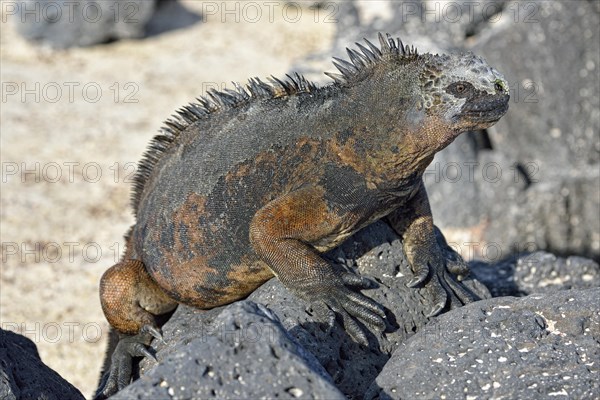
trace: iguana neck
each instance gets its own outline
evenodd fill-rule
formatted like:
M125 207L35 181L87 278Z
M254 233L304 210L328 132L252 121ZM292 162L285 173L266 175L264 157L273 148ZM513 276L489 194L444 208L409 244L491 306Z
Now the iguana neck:
M329 96L335 98L328 113L328 118L336 118L338 122L344 120L343 131L335 133L332 139L333 151L337 153L342 162L350 165L364 176L375 187L395 190L416 176L420 177L431 162L435 154L454 140L457 135L441 119L426 115L425 111L419 109L420 96L416 90L405 88L401 96L387 96L379 92L381 86L367 80L352 88L329 88Z

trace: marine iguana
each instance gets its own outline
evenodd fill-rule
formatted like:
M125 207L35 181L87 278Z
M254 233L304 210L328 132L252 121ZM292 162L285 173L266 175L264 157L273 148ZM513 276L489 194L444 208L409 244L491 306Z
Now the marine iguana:
M380 48L365 40L366 45L356 43L359 51L347 49L350 61L334 58L340 74L327 73L335 82L320 88L297 73L284 79L272 78L269 84L255 77L244 87L234 82L235 90L214 91L179 110L152 142L139 165L132 198L136 221L126 236L126 251L121 261L106 271L100 282L100 300L107 320L123 336L112 355L112 365L99 386L97 398L106 397L130 382L132 356L153 356L146 347L152 337L161 338L157 316L171 312L179 302L206 310L242 299L275 275L292 293L311 304L314 310L325 314L332 325L339 315L348 334L360 343L367 343L363 325L380 330L385 328L385 315L380 305L354 289L369 289L372 284L368 279L349 273L338 274L319 254L331 249L362 228L384 217L403 239L403 247L415 276L408 286L423 286L431 292L433 303L429 316L438 315L450 301L469 302L478 299L452 275L467 275L468 267L461 259L447 259L437 243L431 211L421 176L436 154L463 132L490 127L508 111L509 87L503 76L474 54L445 55L419 54L415 48L379 34Z

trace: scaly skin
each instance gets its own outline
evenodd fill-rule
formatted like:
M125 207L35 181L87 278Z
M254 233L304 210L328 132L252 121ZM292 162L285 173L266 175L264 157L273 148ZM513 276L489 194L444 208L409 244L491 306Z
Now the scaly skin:
M435 155L463 131L491 127L508 109L508 86L503 76L472 54L445 56L416 54L415 50L380 35L381 48L360 46L362 53L349 51L352 64L338 59L341 75L329 74L336 82L320 89L298 76L268 85L255 79L235 92L209 94L213 98L180 111L178 120L169 120L164 136L156 137L140 167L134 200L137 220L127 239L128 249L123 261L107 271L101 281L101 297L104 313L112 326L128 336L115 354L109 376L99 390L99 397L109 395L129 382L131 356L145 355L142 345L151 336L160 337L155 316L172 310L178 302L207 310L245 297L274 275L291 291L334 319L334 312L340 315L348 332L357 342L366 343L365 334L356 319L375 329L385 329L385 316L379 304L348 287L369 288L367 280L351 275L338 276L320 254L331 249L366 225L385 217L403 239L404 248L415 275L412 286L423 285L431 291L434 300L430 315L436 315L447 306L449 297L466 303L475 299L452 275L468 273L465 263L447 261L436 241L431 213L421 176Z

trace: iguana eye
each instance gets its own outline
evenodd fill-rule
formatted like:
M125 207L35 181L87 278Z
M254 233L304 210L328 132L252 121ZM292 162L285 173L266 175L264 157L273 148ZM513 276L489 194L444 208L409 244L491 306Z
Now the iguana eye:
M497 92L504 92L504 86L501 81L496 81L494 87Z
M471 93L473 88L471 84L467 82L461 81L462 82L457 82L453 83L446 88L446 92L452 94L457 97L462 98L468 97L470 92Z

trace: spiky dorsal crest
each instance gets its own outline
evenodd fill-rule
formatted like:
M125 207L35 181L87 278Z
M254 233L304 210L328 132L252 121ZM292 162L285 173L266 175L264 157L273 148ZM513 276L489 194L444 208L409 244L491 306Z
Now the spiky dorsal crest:
M371 73L374 66L381 62L389 60L396 60L409 62L415 60L418 56L417 49L412 46L404 45L398 37L395 41L388 33L385 38L381 32L378 36L381 48L379 48L365 38L364 40L368 48L359 43L355 43L361 52L346 48L350 61L348 61L335 57L333 63L341 74L325 72L326 75L330 77L337 83L343 86L348 86L363 79Z
M144 188L155 166L163 156L174 144L183 131L198 121L207 119L213 114L224 111L238 108L257 100L277 98L305 93L315 92L317 87L300 74L296 73L291 76L286 74L287 79L281 79L271 76L268 83L258 78L251 78L245 87L233 81L234 89L226 89L222 91L209 90L206 96L197 98L197 102L189 104L177 110L175 115L165 121L165 126L161 129L161 133L153 138L138 167L134 180L132 196L132 205L136 215ZM347 86L368 77L376 64L390 60L411 61L418 57L415 47L404 46L400 39L394 40L388 33L385 37L379 32L380 48L365 39L366 47L356 42L359 51L347 49L350 61L334 58L334 64L342 74L325 73L342 86Z
M281 79L271 76L268 83L258 78L251 78L245 87L236 82L232 82L235 89L226 89L219 91L212 89L208 91L206 96L196 98L197 102L189 104L181 108L170 118L165 121L165 126L161 128L161 133L152 139L142 159L138 164L138 168L134 177L132 197L132 204L136 217L138 208L145 185L152 173L155 166L166 152L172 147L181 133L196 122L209 118L212 114L223 111L235 109L254 101L264 99L270 99L313 92L318 88L311 82L301 75L296 73L292 75L286 74L287 79Z

